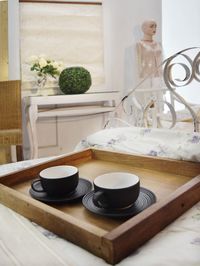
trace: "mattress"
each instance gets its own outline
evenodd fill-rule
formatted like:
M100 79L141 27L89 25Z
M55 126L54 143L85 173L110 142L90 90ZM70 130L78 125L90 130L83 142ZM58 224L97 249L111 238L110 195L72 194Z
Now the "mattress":
M108 150L113 150L131 153L136 154L140 154L150 156L154 156L174 159L192 161L200 162L200 133L178 131L174 130L166 129L149 128L133 127L120 127L114 128L104 129L97 132L88 136L79 143L78 144L75 149L77 151L90 147L101 148Z

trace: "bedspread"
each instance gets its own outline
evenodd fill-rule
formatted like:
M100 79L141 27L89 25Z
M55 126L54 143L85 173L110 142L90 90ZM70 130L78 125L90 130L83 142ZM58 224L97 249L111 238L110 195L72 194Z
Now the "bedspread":
M192 161L196 161L200 162L200 133L195 133L179 131L172 130L166 129L147 128L131 127L119 127L117 128L111 128L102 130L95 133L82 140L76 147L75 150L80 150L85 148L92 147L101 148L109 150L114 150L150 156L155 156L168 158L182 160Z

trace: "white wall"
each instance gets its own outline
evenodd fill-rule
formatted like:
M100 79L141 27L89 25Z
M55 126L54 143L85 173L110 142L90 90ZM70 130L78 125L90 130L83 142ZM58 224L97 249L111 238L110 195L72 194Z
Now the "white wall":
M167 57L183 49L190 47L200 46L200 0L162 0L162 11L163 23L162 21L163 29L163 37L162 35L164 53L166 57ZM199 83L193 82L191 86L179 89L178 92L190 102L198 103L200 102Z
M103 3L104 20L105 58L106 81L108 87L114 90L119 90L123 92L132 89L137 83L137 79L136 75L137 71L136 67L135 44L141 37L141 25L144 20L149 19L153 19L157 21L158 27L157 33L154 40L161 41L162 14L161 13L161 0L142 0L138 1L130 0L104 0Z
M9 70L8 72L8 76L10 80L20 79L20 56L19 37L19 4L18 0L8 0L8 62L9 60L8 66Z
M187 47L200 46L200 1L198 0L162 0L163 34L162 38L163 42L163 46L165 51L166 57L180 50L187 48Z

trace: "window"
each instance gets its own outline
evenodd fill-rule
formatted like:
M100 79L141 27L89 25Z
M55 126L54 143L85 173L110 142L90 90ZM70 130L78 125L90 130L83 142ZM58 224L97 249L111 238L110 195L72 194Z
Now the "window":
M77 3L67 2L63 3L59 2L45 3L42 0L34 3L27 1L21 1L20 6L20 35L21 57L22 82L23 86L23 94L30 95L34 82L34 77L33 72L30 71L30 66L28 63L29 56L43 54L57 61L62 61L65 67L74 66L82 66L90 71L92 78L92 86L90 90L94 90L99 86L104 84L104 73L103 50L103 34L102 11L102 7L101 3ZM49 92L52 93L56 84L54 80L49 81Z

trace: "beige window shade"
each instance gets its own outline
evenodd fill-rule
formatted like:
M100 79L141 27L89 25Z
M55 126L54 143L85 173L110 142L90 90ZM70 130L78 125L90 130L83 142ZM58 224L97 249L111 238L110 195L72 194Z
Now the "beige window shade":
M21 62L23 89L24 90L30 89L33 84L34 78L33 72L30 71L30 67L27 63L30 56L44 54L54 60L63 62L65 67L74 66L82 66L90 71L92 78L92 90L104 83L103 41L102 5L67 4L49 3L22 3L20 5L20 32L21 54ZM53 80L48 82L53 84L57 85Z

